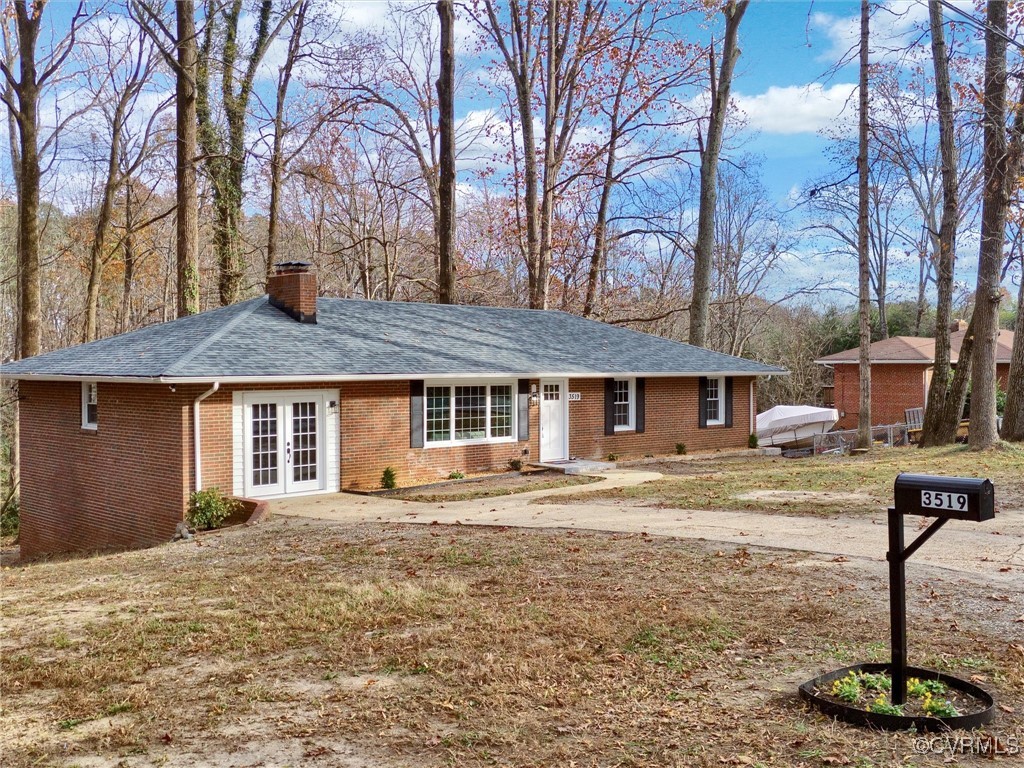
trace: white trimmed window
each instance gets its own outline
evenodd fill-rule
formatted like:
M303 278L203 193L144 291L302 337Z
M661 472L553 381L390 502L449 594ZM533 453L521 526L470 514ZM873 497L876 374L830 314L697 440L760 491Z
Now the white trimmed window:
M706 420L708 425L721 425L725 422L723 401L725 388L724 381L724 377L707 378L707 394L705 404L705 410Z
M81 425L83 429L87 429L94 430L98 429L98 384L95 382L83 382L81 386Z
M635 379L614 379L613 396L614 427L616 431L627 431L635 429Z
M425 445L432 446L490 442L510 442L514 440L513 382L486 383L482 382L463 382L455 383L427 382L425 388L424 407Z

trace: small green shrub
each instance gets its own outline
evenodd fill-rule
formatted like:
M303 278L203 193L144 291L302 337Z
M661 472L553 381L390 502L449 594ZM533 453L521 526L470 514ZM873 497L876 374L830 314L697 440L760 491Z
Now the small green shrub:
M607 457L607 461L611 462L615 462L618 458L618 454L613 453L609 453Z
M191 527L201 530L209 530L219 528L227 518L240 509L240 502L224 495L218 488L215 487L194 492L190 495L187 521Z
M450 472L448 476L448 480L457 480L465 478L465 474L457 470L453 470L455 471Z
M687 451L687 447L686 447L685 443L678 443L675 445L676 455L686 455Z
M891 704L884 694L877 697L869 706L869 711L873 713L880 714L903 716L903 711L902 706Z
M939 680L922 680L912 677L907 680L907 695L914 697L922 697L936 695L941 695L947 693L947 686Z
M758 448L759 444L758 437L756 433L750 433L748 440L748 446L750 449L754 449Z
M520 458L513 458L508 461L508 466L511 471L518 472L522 470L523 464Z
M382 489L395 489L397 486L397 475L396 470L392 467L388 466L383 471L380 483Z
M851 671L845 676L834 681L832 688L832 695L844 701L851 703L855 702L859 699L861 692L861 685L860 681L855 673Z
M925 713L937 717L956 717L959 713L949 700L934 699L931 693L926 693L922 701L922 708Z

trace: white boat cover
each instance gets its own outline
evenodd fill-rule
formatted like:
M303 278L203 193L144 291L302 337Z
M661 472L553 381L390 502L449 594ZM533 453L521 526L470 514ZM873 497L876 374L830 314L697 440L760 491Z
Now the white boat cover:
M784 432L791 432L803 426L814 424L828 424L821 431L827 431L839 418L838 409L795 405L779 405L757 415L756 421L758 438L766 438Z

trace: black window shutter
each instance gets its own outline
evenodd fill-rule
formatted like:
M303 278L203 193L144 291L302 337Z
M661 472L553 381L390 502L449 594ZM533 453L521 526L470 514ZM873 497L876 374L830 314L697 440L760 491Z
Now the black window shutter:
M517 391L517 408L518 412L517 439L520 441L529 441L529 413L530 379L519 379Z
M424 448L424 382L420 380L410 380L410 448Z
M642 434L645 430L645 378L639 376L635 381L635 395L636 399L635 408L635 431Z
M733 377L725 377L725 427L733 427Z
M707 428L707 392L708 386L706 377L698 377L698 406L699 428Z
M612 378L605 378L605 424L604 435L610 436L615 434L614 413L614 384L615 380Z

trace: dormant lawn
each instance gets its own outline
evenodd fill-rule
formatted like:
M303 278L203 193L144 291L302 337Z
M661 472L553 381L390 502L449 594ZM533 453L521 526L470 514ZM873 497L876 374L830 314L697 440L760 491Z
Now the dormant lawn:
M949 755L916 753L914 736L857 730L805 710L795 693L798 683L839 665L886 658L887 586L884 565L874 562L638 535L427 525L341 525L281 518L154 549L8 567L2 573L2 636L0 640L0 759L3 765L418 766L940 766ZM997 695L1001 714L986 735L1024 741L1024 587L1012 573L990 578L909 565L911 661L977 680ZM864 488L881 495L895 468L852 462L828 467L862 475ZM991 475L1007 471L1001 454L983 454ZM990 764L981 758L958 756L958 764ZM799 472L794 464L766 471Z

